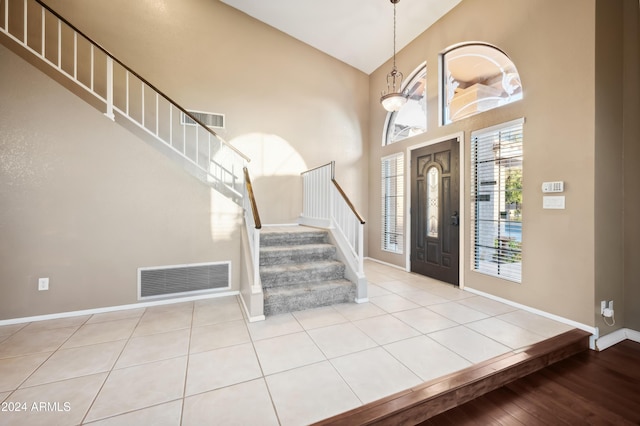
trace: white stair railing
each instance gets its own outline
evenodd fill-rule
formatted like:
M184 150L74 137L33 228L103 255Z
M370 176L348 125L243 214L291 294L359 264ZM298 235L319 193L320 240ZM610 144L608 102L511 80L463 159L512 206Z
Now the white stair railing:
M324 227L334 230L339 244L346 247L345 254L349 262L359 275L364 275L363 261L364 257L364 221L335 179L335 161L302 173L303 183L303 211L301 215L300 223L306 225Z
M225 141L217 134L172 100L39 0L4 0L0 5L0 32L47 64L90 94L96 102L89 102L103 110L106 116L115 121L116 113L159 142L179 157L192 172L240 204L243 193L243 167L250 159Z

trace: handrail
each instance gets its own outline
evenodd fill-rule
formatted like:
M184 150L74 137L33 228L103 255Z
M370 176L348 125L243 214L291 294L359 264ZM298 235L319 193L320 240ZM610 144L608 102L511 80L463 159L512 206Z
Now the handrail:
M251 181L247 167L243 168L245 183L247 190L248 198L250 203L255 225L254 225L256 229L261 229L262 225L261 224L260 216L257 207L257 205L254 194Z
M335 161L331 161L331 162L312 168L300 173L301 176L313 171L329 166L331 166L331 179L334 179Z
M338 183L335 178L335 161L330 162L310 169L301 173L303 175L316 170L329 166L331 167L331 181L335 186L338 191L350 209L354 214L358 220L362 224L366 223L362 217L358 212L353 204L341 187Z
M357 211L352 203L346 194L342 189L336 180L332 178L331 180L334 185L343 198L348 207L349 207L356 217L359 222L364 225L366 223L359 213Z
M232 150L246 161L250 163L251 159L235 147L225 140L213 130L207 126L156 87L126 65L112 54L105 48L76 27L40 0L34 0L53 15L91 43L116 62L130 73L152 89L187 116L219 140L226 146Z
M363 260L364 256L364 220L335 179L335 160L302 173L303 193L303 209L298 223L305 225L322 227L332 229L332 234L345 257L351 271L359 276L363 276L364 272Z

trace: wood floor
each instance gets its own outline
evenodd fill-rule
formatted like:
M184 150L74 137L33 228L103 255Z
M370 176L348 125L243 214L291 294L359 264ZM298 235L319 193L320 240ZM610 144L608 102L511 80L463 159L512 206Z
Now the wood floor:
M457 407L424 421L422 425L434 426L445 425L612 425L640 425L640 343L626 340L601 352L587 351L580 353L513 382Z

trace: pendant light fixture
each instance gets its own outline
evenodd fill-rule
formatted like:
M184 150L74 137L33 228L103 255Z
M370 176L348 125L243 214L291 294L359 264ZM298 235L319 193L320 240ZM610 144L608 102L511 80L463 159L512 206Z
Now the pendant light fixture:
M391 72L387 76L387 90L383 92L380 101L383 107L390 112L399 110L407 101L407 94L401 91L401 87L403 78L403 74L396 69L396 4L401 0L389 0L393 5L394 14L393 15L393 67Z

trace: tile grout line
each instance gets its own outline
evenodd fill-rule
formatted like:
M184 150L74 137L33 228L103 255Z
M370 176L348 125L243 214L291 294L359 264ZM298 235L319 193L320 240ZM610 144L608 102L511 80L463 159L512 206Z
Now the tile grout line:
M187 385L188 376L190 364L191 346L192 338L193 334L194 320L196 308L196 304L194 300L192 308L191 319L189 331L189 338L187 346L186 363L185 367L183 388L181 402L180 424L181 426L184 420L185 408Z
M105 378L100 387L93 398L80 422L80 426L81 425L85 424L86 419L103 389L109 378L114 370L117 363L131 340L132 337L140 323L143 317L147 312L146 307L142 314L138 318L135 327L133 327L130 334L113 364L107 373Z

